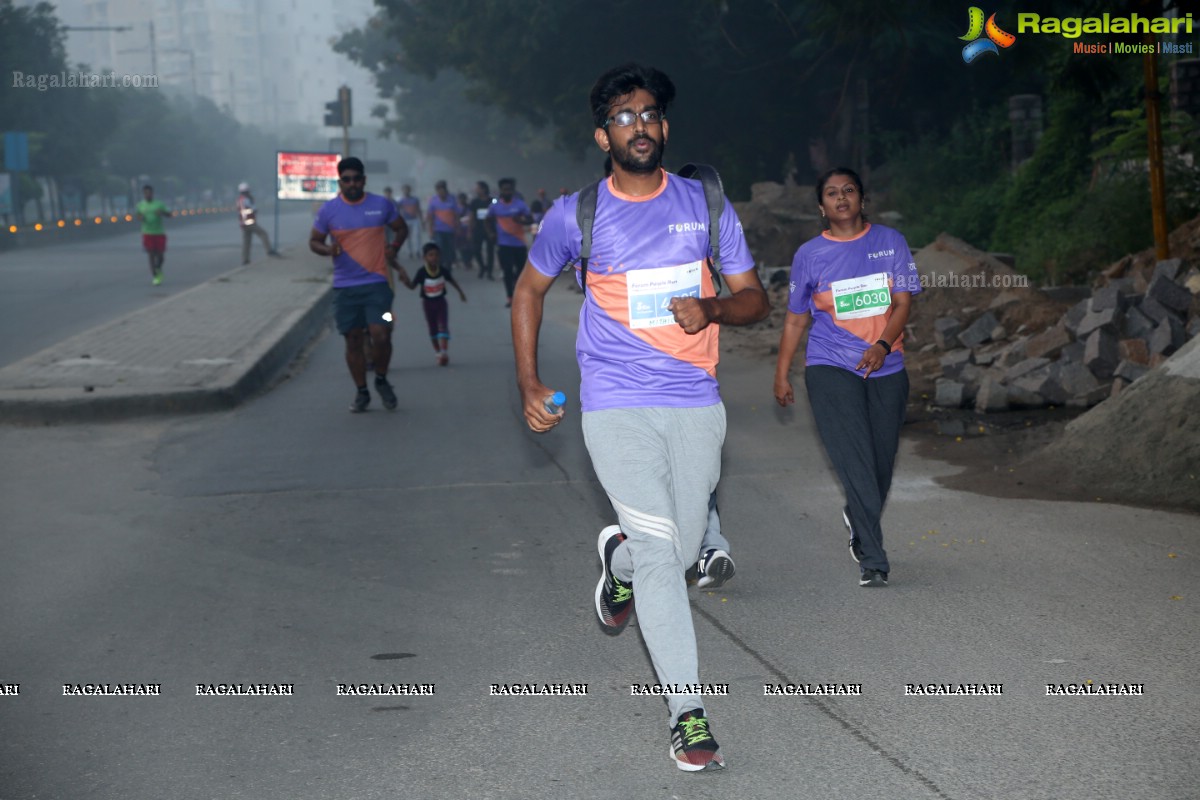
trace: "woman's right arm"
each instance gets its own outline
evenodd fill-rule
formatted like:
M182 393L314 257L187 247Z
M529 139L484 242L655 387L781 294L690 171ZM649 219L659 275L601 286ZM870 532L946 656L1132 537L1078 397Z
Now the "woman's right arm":
M790 369L804 332L811 318L811 313L797 314L789 310L786 317L779 346L774 384L775 397L780 406L786 407L794 402L794 392L789 377Z

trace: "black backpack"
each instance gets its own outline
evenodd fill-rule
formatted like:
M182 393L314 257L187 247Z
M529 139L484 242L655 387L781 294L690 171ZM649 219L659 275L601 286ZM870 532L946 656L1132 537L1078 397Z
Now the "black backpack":
M721 293L722 284L720 278L721 263L719 237L720 218L723 212L725 200L722 182L715 168L707 164L687 163L676 174L683 178L698 178L702 184L708 209L708 229L710 244L710 253L707 263L717 296ZM567 266L572 267L580 263L582 288L586 294L587 266L592 244L592 231L595 219L599 185L601 181L596 181L582 188L579 193L576 214L578 224L582 233L582 241L579 256Z

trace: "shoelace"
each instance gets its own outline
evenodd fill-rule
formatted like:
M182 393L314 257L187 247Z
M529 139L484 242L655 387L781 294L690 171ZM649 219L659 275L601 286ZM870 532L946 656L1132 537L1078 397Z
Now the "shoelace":
M614 593L613 591L614 602L620 603L630 599L633 593L631 589L613 576Z
M679 724L682 728L684 741L688 745L692 745L712 738L707 729L707 719L702 717L693 717L688 719L680 719Z

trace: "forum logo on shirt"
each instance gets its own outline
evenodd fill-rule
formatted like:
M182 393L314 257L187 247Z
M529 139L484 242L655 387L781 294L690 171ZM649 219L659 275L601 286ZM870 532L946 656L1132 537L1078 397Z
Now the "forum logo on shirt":
M958 38L969 43L963 48L962 55L964 62L968 64L985 53L999 54L999 49L1011 47L1016 42L1016 37L1000 28L996 22L994 13L984 21L984 13L981 8L972 6L968 10L968 33ZM986 38L980 37L986 34Z

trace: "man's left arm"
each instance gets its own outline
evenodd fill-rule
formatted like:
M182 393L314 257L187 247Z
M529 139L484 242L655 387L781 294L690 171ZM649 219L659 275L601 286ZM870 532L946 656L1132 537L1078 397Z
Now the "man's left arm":
M763 320L770 313L770 302L754 267L743 272L722 275L730 293L728 296L707 298L679 297L673 299L669 307L673 313L676 321L688 334L696 334L712 323L732 325L746 325Z

